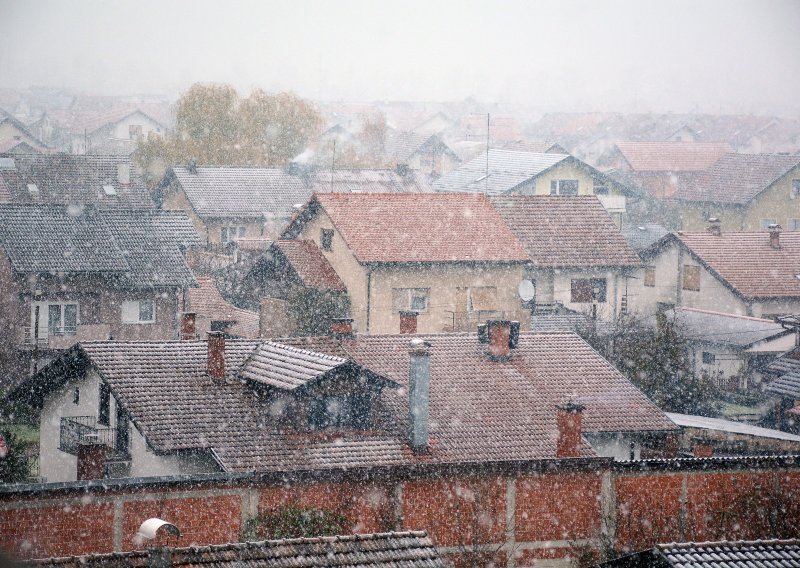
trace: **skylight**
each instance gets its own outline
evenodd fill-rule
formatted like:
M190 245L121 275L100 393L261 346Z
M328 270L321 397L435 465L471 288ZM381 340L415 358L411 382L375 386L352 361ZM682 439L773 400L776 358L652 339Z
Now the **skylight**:
M34 183L30 183L32 184L27 184L27 188L30 194L34 195L38 195L39 194L39 190L38 186Z
M105 185L104 184L103 189L106 195L111 196L117 195L117 191L113 185Z

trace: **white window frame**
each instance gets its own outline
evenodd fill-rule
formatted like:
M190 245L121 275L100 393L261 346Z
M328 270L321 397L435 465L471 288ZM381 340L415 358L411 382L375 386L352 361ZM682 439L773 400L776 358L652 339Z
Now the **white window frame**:
M777 224L777 219L775 218L763 218L761 219L760 220L760 228L764 231L769 230L769 226Z
M787 221L787 230L792 231L800 231L800 218L789 218Z
M31 303L30 330L31 338L33 338L34 331L36 323L35 318L36 311L35 310L36 306L40 306L39 321L39 338L45 338L51 335L75 335L80 324L80 307L77 301L66 300L64 301L35 301ZM49 319L50 306L60 306L60 325L57 331L53 333L50 332ZM67 329L65 326L65 316L66 306L71 306L74 305L76 310L75 325L75 329Z
M562 191L561 187L562 183L567 182L574 182L576 185L575 193L569 193L565 195L580 195L580 181L577 179L555 179L551 180L550 187L550 195L562 195Z
M122 302L121 311L121 321L125 324L154 324L156 321L156 303L154 299L151 299L136 300L126 300ZM146 320L141 319L142 309L142 303L149 302L152 306L152 319Z
M221 243L226 244L232 242L236 242L240 239L245 237L247 229L246 226L221 226L220 239Z

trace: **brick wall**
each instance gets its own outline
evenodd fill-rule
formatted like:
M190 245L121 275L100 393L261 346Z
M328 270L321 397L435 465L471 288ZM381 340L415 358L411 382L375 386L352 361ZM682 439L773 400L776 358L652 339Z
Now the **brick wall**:
M441 552L457 564L528 566L539 560L597 557L606 545L619 551L640 550L658 542L728 538L798 537L800 524L800 459L784 458L747 459L713 458L611 464L608 460L571 460L547 465L475 466L469 470L426 469L374 472L348 471L322 481L306 477L218 476L185 480L154 479L113 483L83 482L0 491L0 548L25 558L130 550L136 547L133 538L141 521L157 515L182 529L181 546L237 541L246 520L275 510L288 503L337 511L348 519L351 532L377 532L403 528L426 529Z

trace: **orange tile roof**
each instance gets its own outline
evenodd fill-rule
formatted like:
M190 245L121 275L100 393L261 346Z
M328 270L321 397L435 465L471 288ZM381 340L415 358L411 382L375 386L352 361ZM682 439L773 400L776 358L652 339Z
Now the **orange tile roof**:
M704 170L712 165L726 153L732 152L730 145L726 143L710 143L671 141L660 141L656 142L642 141L628 141L617 143L617 147L633 170L640 171L699 171Z
M527 253L485 195L461 194L339 194L315 194L302 213L297 215L284 234L292 237L299 232L304 214L309 215L317 204L325 211L357 259L363 263L498 262L524 262L528 260Z
M707 232L694 232L675 235L693 254L742 296L748 298L800 298L800 232L783 232L780 236L781 249L771 248L769 241L769 234L765 232L747 232L727 233L717 236Z
M326 258L322 253L316 243L310 240L281 240L275 241L274 245L283 255L306 287L322 290L347 291L345 285Z

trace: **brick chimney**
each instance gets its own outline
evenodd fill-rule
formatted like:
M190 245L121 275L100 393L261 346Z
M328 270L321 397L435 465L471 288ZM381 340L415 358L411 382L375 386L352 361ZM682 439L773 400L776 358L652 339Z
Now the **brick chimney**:
M196 339L196 314L192 312L185 312L180 315L180 329L179 336L180 340L192 340Z
M87 440L79 443L77 454L77 480L90 480L103 479L105 476L105 467L106 459L111 449L109 446L100 443L95 440Z
M580 457L582 421L582 413L585 407L582 405L571 401L563 405L557 406L557 426L558 434L556 448L556 458L573 458Z
M707 219L708 226L707 227L707 231L711 234L715 236L721 236L721 223L719 218L712 218Z
M489 343L488 355L494 360L502 360L511 356L511 349L515 348L518 342L520 326L519 322L507 320L487 320L484 330L480 325L478 334L480 341Z
M694 457L705 458L712 457L714 453L713 445L712 445L711 441L705 438L692 438L692 452Z
M417 334L417 312L413 311L399 311L400 323L400 334Z
M207 346L208 355L207 362L207 372L212 378L221 379L225 378L225 337L223 332L215 331L208 333Z
M781 249L780 239L780 235L782 227L778 224L770 224L768 228L769 230L769 240L770 246L774 249Z
M331 318L330 329L331 334L338 338L350 338L354 337L353 326L353 318Z
M409 422L408 431L409 445L414 453L427 453L429 440L429 396L430 374L430 343L418 338L410 340L409 347L410 362L409 367Z

